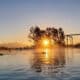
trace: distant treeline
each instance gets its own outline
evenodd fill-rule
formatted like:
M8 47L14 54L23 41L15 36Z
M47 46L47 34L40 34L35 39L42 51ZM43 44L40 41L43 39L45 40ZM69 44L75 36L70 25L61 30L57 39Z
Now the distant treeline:
M80 48L80 43L78 43L73 46L73 47Z
M80 48L80 43L78 43L73 45L69 45L67 46L66 44L66 47L71 47L76 48Z
M22 47L14 48L4 47L0 47L0 50L24 50L33 49L35 47L33 46L29 47Z
M20 47L14 48L4 47L0 47L0 50L23 50L34 49L35 47L36 46L33 46L29 47ZM80 48L80 43L78 43L74 45L69 45L67 46L67 45L63 47L70 47L76 48Z

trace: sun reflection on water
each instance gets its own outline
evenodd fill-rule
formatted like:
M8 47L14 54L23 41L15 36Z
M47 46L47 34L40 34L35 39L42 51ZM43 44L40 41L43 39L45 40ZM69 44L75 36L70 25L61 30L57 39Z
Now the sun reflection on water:
M42 72L43 74L43 72L47 73L51 71L51 73L54 73L54 68L56 71L58 67L59 68L63 68L65 65L65 61L66 63L65 58L65 52L63 48L58 49L54 49L46 48L45 49L43 48L41 49L36 49L34 55L33 63L32 68L37 72ZM48 72L45 72L46 71ZM58 72L59 71L57 71L57 72Z
M51 50L49 48L45 48L44 51L44 55L43 60L45 64L50 64L51 62L52 57Z

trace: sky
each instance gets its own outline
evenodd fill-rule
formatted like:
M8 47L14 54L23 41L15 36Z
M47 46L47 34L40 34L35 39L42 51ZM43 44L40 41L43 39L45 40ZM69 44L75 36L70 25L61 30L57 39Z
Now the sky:
M65 33L65 34L70 33L80 33L80 0L0 0L0 43L17 42L27 43L28 38L27 37L27 36L29 32L30 27L35 25L39 25L42 29L43 28L50 26L55 26L56 28L61 27L62 27Z

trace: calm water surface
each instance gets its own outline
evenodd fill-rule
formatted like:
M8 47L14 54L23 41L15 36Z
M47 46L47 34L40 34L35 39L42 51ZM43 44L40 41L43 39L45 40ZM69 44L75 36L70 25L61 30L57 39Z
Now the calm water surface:
M0 80L80 80L80 49L68 49L60 48L58 49L39 49L33 50L17 51L0 51L0 53L2 53L5 55L0 56Z

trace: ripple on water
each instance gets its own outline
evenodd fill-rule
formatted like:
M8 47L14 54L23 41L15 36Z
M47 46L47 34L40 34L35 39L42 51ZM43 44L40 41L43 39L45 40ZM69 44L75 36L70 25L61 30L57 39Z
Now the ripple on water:
M70 54L70 59L68 53L68 52L65 51L65 55L64 56L64 52L63 54L64 51L62 51L58 54L58 51L57 53L53 54L55 55L51 54L50 52L48 56L48 52L44 54L38 53L40 54L36 54L36 55L31 52L27 51L29 52L25 51L21 51L17 52L18 51L14 52L19 54L10 55L9 57L9 55L5 56L5 55L0 57L0 80L80 80L80 66L77 61L78 61L78 59L80 55L80 54L76 55L77 53L75 51L73 55L71 55L71 50L69 54ZM50 64L46 63L45 64L46 60L51 60L47 62L50 62ZM71 56L75 55L74 57ZM61 67L62 62L63 64ZM11 52L12 54L14 53L12 52ZM23 54L24 52L25 54L25 55ZM67 62L71 61L70 62L70 63ZM47 49L46 51L48 51ZM56 56L55 54L56 54L57 54ZM68 54L68 58L67 56ZM45 58L47 59L44 59ZM75 62L77 63L74 63Z

